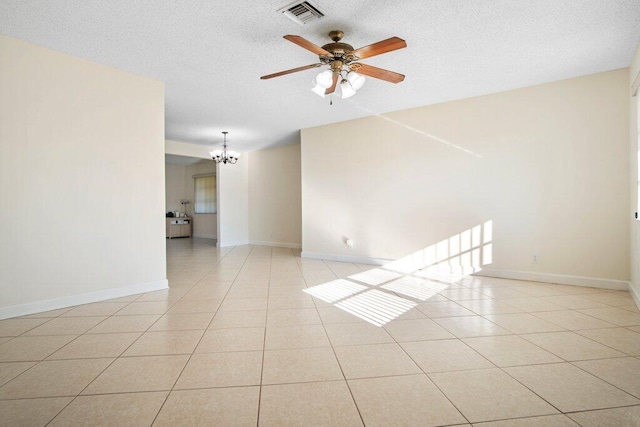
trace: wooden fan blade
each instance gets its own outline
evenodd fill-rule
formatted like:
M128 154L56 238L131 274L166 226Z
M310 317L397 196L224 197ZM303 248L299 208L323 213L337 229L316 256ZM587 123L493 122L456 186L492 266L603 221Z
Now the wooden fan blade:
M334 92L336 88L339 76L338 74L334 73L333 77L333 81L332 85L328 88L326 89L325 94L326 95L330 94Z
M324 49L307 40L300 36L294 35L285 35L284 38L289 41L296 44L301 47L321 56L324 55L328 55L332 56L332 54Z
M297 72L302 71L313 68L316 68L324 64L320 63L315 63L317 64L312 64L288 70L282 71L277 73L266 75L259 78L263 79L268 79Z
M391 37L391 38L366 46L360 48L353 51L352 54L356 56L360 59L368 58L395 50L407 47L406 41L397 37Z
M394 83L398 83L403 81L405 77L403 74L401 74L387 70L372 66L358 63L353 63L350 67L351 70L356 72L360 74Z

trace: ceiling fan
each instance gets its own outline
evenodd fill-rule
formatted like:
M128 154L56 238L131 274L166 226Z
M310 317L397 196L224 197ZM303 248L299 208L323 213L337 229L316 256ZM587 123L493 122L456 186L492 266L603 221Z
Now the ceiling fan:
M329 69L317 75L316 84L312 91L323 97L334 92L339 81L343 99L354 95L359 88L364 84L365 79L363 75L394 83L398 83L404 80L405 76L395 72L364 64L356 61L407 47L406 41L397 37L393 37L355 50L351 45L340 41L344 35L343 31L335 30L330 32L329 37L334 41L320 47L300 36L294 35L284 35L285 39L318 55L320 62L267 75L261 77L261 79L268 79L323 66L328 65Z

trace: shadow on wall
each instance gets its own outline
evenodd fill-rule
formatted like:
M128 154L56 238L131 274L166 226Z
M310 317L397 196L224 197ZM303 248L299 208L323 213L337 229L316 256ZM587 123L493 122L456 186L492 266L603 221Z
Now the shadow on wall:
M421 302L425 302L454 283L471 274L481 271L483 266L492 263L492 249L493 221L490 220L448 238L383 266L308 288L303 291L312 296L335 306L376 326L382 326L406 312Z

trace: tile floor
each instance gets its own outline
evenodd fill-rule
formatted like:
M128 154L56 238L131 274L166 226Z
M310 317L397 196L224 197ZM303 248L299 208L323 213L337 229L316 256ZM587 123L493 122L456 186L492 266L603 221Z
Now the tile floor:
M444 283L364 265L301 259L297 250L248 246L218 249L205 239L178 239L167 242L169 290L0 321L0 425L115 425L326 425L631 426L640 426L640 313L627 292L467 276L457 283Z

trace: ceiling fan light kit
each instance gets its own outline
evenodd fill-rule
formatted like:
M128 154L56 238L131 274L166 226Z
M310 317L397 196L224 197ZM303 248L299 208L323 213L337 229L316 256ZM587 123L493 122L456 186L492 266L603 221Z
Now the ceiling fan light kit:
M285 35L285 39L318 55L320 62L268 75L262 76L261 79L268 79L323 66L328 65L329 69L321 72L316 76L315 85L311 91L322 97L334 93L339 82L342 98L345 99L351 97L363 86L366 80L365 75L393 83L398 83L404 80L405 76L401 74L356 62L362 59L367 58L403 48L407 46L406 42L398 37L394 37L354 50L352 46L340 41L344 34L341 30L330 31L329 36L333 41L320 47L298 35Z
M241 154L241 153L232 150L228 150L227 146L226 137L228 133L227 131L222 131L224 140L222 150L215 150L210 152L211 157L216 163L231 164L235 164L238 160Z

